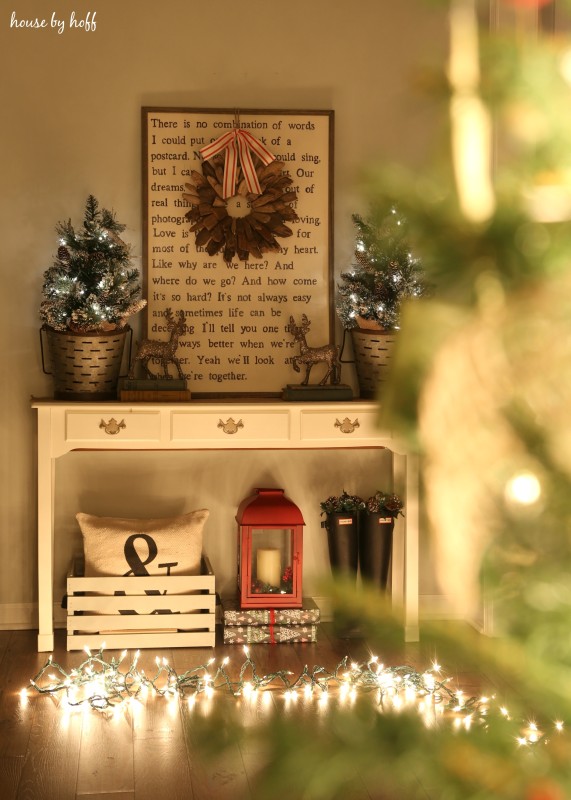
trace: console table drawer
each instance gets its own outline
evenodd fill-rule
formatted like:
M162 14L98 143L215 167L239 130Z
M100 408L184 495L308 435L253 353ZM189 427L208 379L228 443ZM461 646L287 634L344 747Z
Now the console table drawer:
M70 411L65 414L65 438L67 442L103 442L107 445L112 446L116 443L130 441L143 441L156 442L160 440L161 421L159 412L125 410L119 407L96 413L89 411Z
M300 437L302 441L338 440L340 445L346 445L356 441L371 440L377 440L383 436L378 427L376 411L366 411L356 412L349 409L345 412L330 413L303 409L300 415Z
M238 446L242 443L258 442L262 448L267 441L288 441L290 436L290 417L287 411L244 411L230 409L214 413L208 412L192 413L172 412L172 441L179 443L185 441L221 442L228 447Z

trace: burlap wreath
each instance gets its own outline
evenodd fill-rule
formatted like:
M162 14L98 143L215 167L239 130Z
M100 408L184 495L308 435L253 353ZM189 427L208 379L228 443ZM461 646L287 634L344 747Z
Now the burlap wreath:
M297 221L298 217L291 205L297 198L297 193L289 188L293 180L282 172L282 163L277 160L265 167L256 159L255 167L262 194L257 195L248 191L240 165L238 170L236 195L243 197L249 205L249 213L242 217L229 216L227 202L223 197L224 156L218 155L208 161L202 161L202 174L193 169L191 173L193 183L185 183L187 191L182 196L193 206L185 215L191 224L191 230L196 233L196 246L203 247L211 257L221 251L225 262L229 262L237 255L240 260L248 260L250 255L260 259L265 252L277 252L282 248L275 238L292 236L292 230L283 222Z

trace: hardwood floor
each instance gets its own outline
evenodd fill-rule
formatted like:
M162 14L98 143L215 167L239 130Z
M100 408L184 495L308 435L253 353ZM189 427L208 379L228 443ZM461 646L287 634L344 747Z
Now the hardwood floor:
M53 697L30 692L26 702L19 693L46 662L47 654L36 652L36 631L0 631L0 799L5 800L182 800L246 800L252 798L257 762L256 752L235 744L214 761L207 760L198 745L191 715L204 712L183 702L174 705L161 698L150 698L137 714L124 713L108 718L94 711L66 715ZM298 675L305 664L312 666L318 664L331 670L346 655L357 661L365 661L370 651L361 639L336 639L330 624L322 623L318 630L318 642L309 644L251 645L250 652L260 675L287 668ZM217 662L228 655L237 672L244 659L241 646L223 644L218 630L216 649L176 649L161 652L179 673L204 663L214 656ZM410 664L421 670L429 666L434 656L430 640L412 644L404 644L395 652L378 654L388 664ZM77 665L84 657L83 653L66 653L64 631L57 631L54 660L66 669ZM468 692L477 690L485 676L465 673L461 664L446 665L456 671L456 679ZM376 790L357 781L349 800L378 800L381 796ZM140 664L151 674L157 651L142 651ZM436 799L439 795L419 786L418 800ZM236 703L232 695L217 694L216 702ZM243 724L255 724L259 708Z

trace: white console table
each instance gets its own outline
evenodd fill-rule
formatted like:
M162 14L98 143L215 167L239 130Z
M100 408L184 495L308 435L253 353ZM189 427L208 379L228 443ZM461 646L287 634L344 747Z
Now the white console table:
M38 414L38 561L39 651L52 651L54 643L53 603L55 459L73 450L159 450L388 448L393 454L393 488L405 501L405 516L397 518L394 534L392 569L392 602L402 610L405 641L417 641L419 636L418 609L418 461L416 456L408 455L388 431L380 431L377 426L378 408L375 403L357 401L322 403L295 403L277 400L253 401L236 400L196 401L175 404L103 402L71 402L35 399L31 402Z

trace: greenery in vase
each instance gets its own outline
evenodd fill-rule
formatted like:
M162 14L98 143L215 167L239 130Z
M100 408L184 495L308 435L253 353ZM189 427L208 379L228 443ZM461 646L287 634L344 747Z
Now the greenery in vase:
M353 512L357 512L365 509L365 503L363 499L356 495L351 495L343 491L341 495L337 496L330 496L324 501L320 503L322 514Z
M372 210L367 220L356 213L352 218L357 230L357 241L355 251L355 264L348 270L341 273L341 281L338 285L337 313L345 330L359 327L360 320L376 323L379 328L385 330L397 330L400 326L401 305L405 299L420 297L426 293L427 288L423 278L423 272L419 259L412 254L408 238L408 226L405 219L394 204L382 204Z
M114 212L100 207L96 198L91 194L86 201L83 224L80 230L75 229L70 219L56 225L60 243L54 263L44 272L43 297L40 307L40 317L43 323L58 331L101 332L124 328L127 319L143 308L147 302L140 298L139 270L131 266L131 248L118 236L126 227L117 221Z
M399 496L395 494L387 494L381 491L378 491L365 501L365 507L367 511L374 513L382 513L387 516L396 517L402 514L403 502Z

